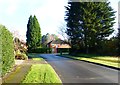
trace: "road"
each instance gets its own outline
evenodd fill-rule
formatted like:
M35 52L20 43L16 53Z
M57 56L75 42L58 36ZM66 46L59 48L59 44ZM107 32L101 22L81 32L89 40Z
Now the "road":
M118 71L116 70L101 66L89 63L83 61L73 60L71 59L58 56L57 56L54 54L40 54L40 56L42 56L55 70L62 81L64 83L118 83Z

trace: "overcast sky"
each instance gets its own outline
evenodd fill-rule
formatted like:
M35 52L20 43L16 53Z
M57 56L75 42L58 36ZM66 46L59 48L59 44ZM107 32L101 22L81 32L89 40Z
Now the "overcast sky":
M0 0L0 24L5 25L9 30L13 32L14 31L19 31L19 33L21 36L21 38L25 40L26 33L28 20L30 15L36 15L37 18L39 22L41 29L42 35L46 34L47 33L54 34L58 34L58 30L61 24L64 23L65 8L63 7L67 5L67 1L69 0ZM116 11L118 11L118 2L120 0L109 0L111 3L112 8ZM117 24L118 12L116 14L116 23L114 27L115 28L117 28L118 25Z

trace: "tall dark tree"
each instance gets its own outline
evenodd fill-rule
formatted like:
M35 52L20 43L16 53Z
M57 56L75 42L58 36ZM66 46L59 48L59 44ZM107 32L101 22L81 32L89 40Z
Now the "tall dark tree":
M111 34L112 34L114 30L113 30L112 26L113 27L115 17L113 9L108 5L111 3L107 2L74 2L70 1L72 2L68 2L68 6L66 8L66 13L65 20L67 23L67 34L71 40L72 46L74 48L79 48L77 49L84 48L86 53L88 53L90 49L94 50L98 47L102 47L100 45L101 40L102 41Z
M33 21L33 28L36 30L33 30L34 35L33 33L34 39L33 37L34 40L32 41L35 41L35 45L36 47L40 46L41 42L41 31L39 23L35 15L34 14Z
M39 23L35 15L33 16L35 17L30 16L28 22L27 27L26 38L27 36L26 42L27 40L28 51L31 49L35 49L40 46L41 42L41 31Z

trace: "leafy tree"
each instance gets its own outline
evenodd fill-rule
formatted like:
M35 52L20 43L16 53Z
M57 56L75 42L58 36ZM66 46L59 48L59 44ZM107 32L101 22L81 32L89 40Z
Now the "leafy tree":
M74 2L70 1L72 2L68 2L68 6L66 6L66 11L65 20L67 23L67 35L68 35L70 39L72 44L72 48L76 48L78 49L82 48L86 50L85 51L87 54L91 49L95 51L97 48L101 47L100 43L107 37L111 34L112 34L114 30L112 28L115 22L114 21L115 17L113 9L108 5L111 3L107 2Z
M27 27L27 31L26 35L27 39L26 42L27 40L28 51L31 49L35 49L40 46L41 42L41 31L39 23L35 15L33 16L35 17L30 16L28 22Z

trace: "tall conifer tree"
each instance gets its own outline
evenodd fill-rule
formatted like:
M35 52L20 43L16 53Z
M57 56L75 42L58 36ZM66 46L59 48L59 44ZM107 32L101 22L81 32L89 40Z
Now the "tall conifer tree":
M112 28L115 22L114 21L115 17L113 9L109 6L109 2L74 2L70 1L72 2L68 2L68 6L66 6L66 11L65 20L67 23L67 32L66 32L69 37L70 37L73 49L74 48L80 48L82 46L85 50L87 54L91 48L94 52L97 47L101 47L100 44L100 42L114 32L113 28Z
M40 46L41 42L41 31L39 23L35 15L33 16L35 17L30 16L28 22L27 27L26 38L27 36L26 42L27 40L28 51L34 49L35 49Z

